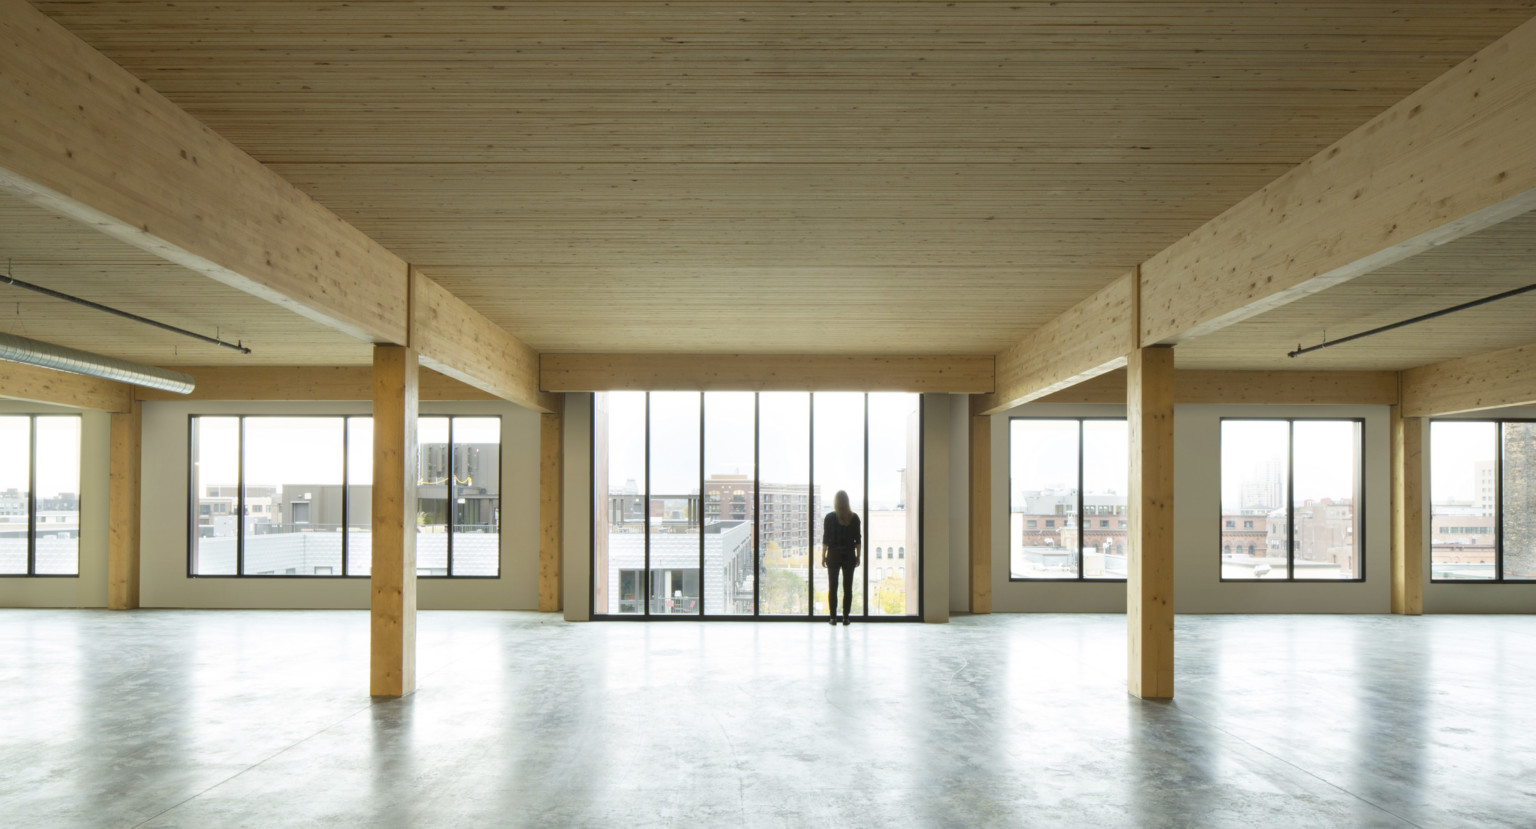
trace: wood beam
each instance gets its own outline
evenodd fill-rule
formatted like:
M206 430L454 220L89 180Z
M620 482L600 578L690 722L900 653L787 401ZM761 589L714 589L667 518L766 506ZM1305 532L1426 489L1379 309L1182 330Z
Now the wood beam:
M138 608L140 603L140 532L142 411L138 401L131 401L129 411L112 413L110 419L108 518L108 608L115 610Z
M1281 405L1395 405L1398 401L1398 372L1384 371L1290 371L1176 370L1174 374L1176 404ZM1113 371L1034 401L1043 404L1122 404L1126 402L1126 372Z
M396 697L411 693L415 686L416 610L417 600L416 571L418 356L406 347L381 345L374 350L372 531L370 687L372 695Z
M1522 346L1406 370L1402 376L1403 418L1421 418L1510 406L1536 404L1536 343Z
M563 413L540 414L540 501L539 590L538 609L547 613L562 610L563 584L562 572L563 530Z
M121 240L356 337L377 342L407 342L407 264L23 0L0 1L0 188L53 212L79 220Z
M888 391L972 394L990 392L993 386L993 358L989 355L890 355L724 354L545 354L541 356L541 387L550 392L585 392L626 390L843 391Z
M1536 19L1522 25L1144 263L1141 272L1141 345L1176 343L1206 334L1536 208L1536 143L1530 139L1536 105Z
M1136 279L1135 272L1122 276L1030 334L996 357L996 391L980 403L984 414L994 414L1067 388L1126 365L1126 355L1136 347Z
M1127 603L1129 653L1128 692L1144 699L1167 699L1173 697L1174 673L1173 609L1174 565L1173 503L1174 493L1174 389L1173 350L1169 348L1142 348L1130 353L1128 365L1128 417L1130 456Z
M188 396L142 387L134 387L138 400L165 401L187 400L230 401L370 401L373 394L373 370L368 366L241 366L175 367L195 378L196 388ZM424 370L419 373L419 401L488 401L500 398L434 371Z
M0 361L0 398L19 400L110 412L130 412L135 388L127 384L11 362Z
M969 527L970 554L969 569L970 591L970 611L974 614L992 613L991 460L991 416L970 416L970 483L969 502L970 506Z
M1422 512L1426 494L1423 479L1423 422L1420 418L1402 417L1402 406L1392 406L1391 415L1391 613L1421 616L1423 607L1423 564L1424 542Z
M539 354L421 272L413 269L411 346L419 352L422 365L493 395L533 410L547 413L560 410L559 400L541 393L539 385Z

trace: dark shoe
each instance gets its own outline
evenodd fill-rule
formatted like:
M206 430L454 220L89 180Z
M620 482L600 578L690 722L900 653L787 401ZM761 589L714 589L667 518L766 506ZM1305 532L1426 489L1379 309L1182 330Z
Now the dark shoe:
M838 622L837 618L834 614L829 620L829 624L835 626Z
M846 626L851 624L851 620L849 616L845 615L842 620L842 624Z

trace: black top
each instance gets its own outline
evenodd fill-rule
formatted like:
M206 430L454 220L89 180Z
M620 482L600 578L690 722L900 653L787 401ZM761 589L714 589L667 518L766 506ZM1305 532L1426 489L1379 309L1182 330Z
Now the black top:
M828 549L836 551L851 551L860 545L861 537L860 518L856 513L852 515L850 522L845 526L839 523L836 512L827 513L824 522L823 543Z

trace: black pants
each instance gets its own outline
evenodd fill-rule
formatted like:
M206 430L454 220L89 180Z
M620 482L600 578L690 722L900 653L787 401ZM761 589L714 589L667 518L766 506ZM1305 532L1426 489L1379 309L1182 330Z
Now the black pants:
M855 558L850 554L839 558L834 554L828 556L829 592L829 612L835 616L837 611L839 571L840 571L843 588L842 616L847 617L850 613L853 596L853 589L856 567Z

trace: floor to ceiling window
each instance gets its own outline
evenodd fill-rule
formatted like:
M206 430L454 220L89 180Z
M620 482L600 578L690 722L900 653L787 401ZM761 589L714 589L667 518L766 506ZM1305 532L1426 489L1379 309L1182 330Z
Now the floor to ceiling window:
M81 419L78 415L0 415L0 576L74 576L79 574Z
M891 393L725 392L611 392L594 395L594 457L593 609L596 616L809 618L828 614L827 572L820 565L821 522L837 491L846 491L864 529L865 543L854 590L853 614L863 616L914 617L920 613L919 493L920 422L919 395Z

